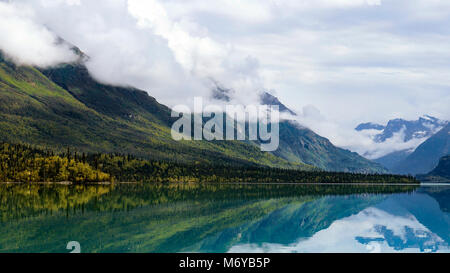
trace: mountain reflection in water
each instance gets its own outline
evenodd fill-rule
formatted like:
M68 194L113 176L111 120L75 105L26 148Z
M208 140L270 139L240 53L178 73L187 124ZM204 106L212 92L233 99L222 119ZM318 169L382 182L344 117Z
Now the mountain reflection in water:
M400 186L316 185L241 185L181 184L160 185L142 184L121 184L104 186L26 185L0 185L0 192L0 252L68 252L65 245L70 241L79 241L84 252L291 252L444 252L449 250L450 224L449 213L450 187L442 186L430 187Z

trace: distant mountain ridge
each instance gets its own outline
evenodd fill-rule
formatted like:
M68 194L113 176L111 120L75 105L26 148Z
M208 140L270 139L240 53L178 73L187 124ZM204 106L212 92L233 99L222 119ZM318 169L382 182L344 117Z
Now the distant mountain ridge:
M448 179L450 179L450 155L448 155L441 158L440 161L438 165L433 171L428 174L433 175L444 177Z
M281 113L287 113L294 116L298 115L294 111L290 109L285 105L275 96L265 91L259 94L259 103L262 105L269 105L278 106ZM211 91L211 97L214 99L226 102L230 102L234 93L234 90L226 88L217 82L214 81L214 86Z
M435 168L438 164L441 157L450 154L450 124L447 124L444 128L424 142L420 146L416 148L414 152L407 157L396 165L393 169L394 173L407 174L424 174L429 172Z
M370 122L359 124L355 129L356 131L364 133L364 131L373 130L379 131L379 133L371 136L374 142L382 144L390 140L394 140L397 143L407 143L408 148L401 150L396 150L383 156L372 160L391 170L396 169L396 172L401 171L395 167L413 153L416 148L423 142L438 132L448 124L448 122L428 115L425 115L417 120L412 121L401 119L400 118L391 120L385 125ZM394 150L396 147L390 144ZM401 140L397 138L401 136Z
M372 130L384 130L386 127L382 125L370 122L366 123L363 123L358 125L355 129L357 131Z
M418 178L423 181L428 182L450 182L450 155L448 155L441 158L438 165L434 170L429 173L425 175L419 175Z
M414 138L427 138L431 136L444 127L449 121L444 121L428 115L424 116L419 118L418 120L412 121L401 119L395 119L388 122L386 126L374 123L364 123L359 125L354 129L357 131L362 131L372 129L378 130L382 131L382 132L374 136L374 140L379 143L386 141L388 139L393 137L395 133L404 132L404 142L409 141Z
M384 156L373 160L374 161L391 170L396 167L397 164L402 161L406 159L410 154L414 152L414 149L407 149L405 150L395 151Z
M230 96L232 95L233 91L232 89L228 89L221 86L219 83L215 82L214 81L214 85L215 85L212 90L212 98L218 100L229 102L231 101L231 97Z
M386 173L387 169L375 162L369 160L351 151L336 147L327 139L320 136L308 128L303 126L294 120L281 120L280 125L280 143L279 147L273 154L290 162L297 162L315 166L327 171L361 172L366 173ZM297 114L286 106L275 96L267 92L260 93L260 103L263 105L274 105L278 106L281 113L286 113L296 117ZM229 101L232 99L227 96L233 94L233 91L220 86L216 84L216 88L213 91L213 97L225 101Z
M379 164L364 158L356 153L335 146L326 138L320 136L311 130L294 121L285 120L280 123L280 144L278 149L274 154L291 162L302 162L306 164L312 165L328 171L362 172L367 173L377 172L386 174L387 170Z
M279 107L279 111L283 113L288 113L294 116L298 115L293 111L280 102L280 100L276 97L267 92L263 92L260 96L260 101L262 105L274 105Z

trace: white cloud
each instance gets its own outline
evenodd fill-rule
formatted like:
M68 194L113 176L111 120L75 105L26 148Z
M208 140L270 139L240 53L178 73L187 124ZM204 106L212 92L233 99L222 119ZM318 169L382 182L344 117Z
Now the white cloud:
M351 147L355 150L359 152L366 157L370 159L376 159L386 155L393 152L407 150L413 150L428 139L423 137L413 138L408 141L404 142L405 136L405 128L398 132L394 133L392 137L385 140L384 142L378 143L375 142L370 138L372 142L370 145L358 145L358 143L351 144Z
M235 51L232 45L224 43L220 43L209 37L206 30L201 31L200 36L198 33L192 34L192 29L198 30L202 28L193 22L179 21L172 21L169 17L164 6L157 1L153 0L148 1L140 0L128 0L128 9L131 15L137 19L137 25L141 28L151 30L155 34L165 39L177 62L193 77L197 77L201 80L208 79L213 79L223 84L228 88L239 91L235 97L240 103L253 103L258 99L255 95L257 91L263 88L258 72L259 64L258 60L253 57Z
M254 103L257 99L256 92L264 89L260 78L258 59L249 54L236 51L230 43L221 43L210 37L208 30L186 16L176 21L168 15L167 8L160 1L118 0L81 1L45 0L28 0L26 5L38 15L41 24L48 26L65 39L81 48L91 58L87 65L92 75L102 82L134 86L148 91L160 101L171 106L181 103L192 103L193 96L203 96L206 100L211 94L211 78L228 88L239 91L234 99L236 103Z
M42 25L36 23L33 11L25 6L12 4L8 3L0 2L0 49L11 59L18 64L34 65L42 67L49 66L64 62L74 61L77 57L71 51L68 45L58 44L58 38Z

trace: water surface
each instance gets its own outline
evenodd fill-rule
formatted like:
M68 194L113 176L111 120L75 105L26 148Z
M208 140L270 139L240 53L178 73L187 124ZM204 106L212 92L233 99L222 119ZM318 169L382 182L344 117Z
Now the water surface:
M9 185L0 185L0 252L70 252L66 248L68 241L80 242L82 252L137 252L141 253L160 252L449 252L450 232L450 186L421 186L301 185L247 185L177 184L166 185L132 184L81 186L59 185Z

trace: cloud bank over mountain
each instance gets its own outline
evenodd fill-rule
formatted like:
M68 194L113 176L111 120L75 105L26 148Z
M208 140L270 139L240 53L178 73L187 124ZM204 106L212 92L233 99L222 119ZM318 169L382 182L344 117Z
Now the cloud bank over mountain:
M184 103L196 96L209 97L214 81L222 83L228 88L240 91L234 99L240 103L255 103L258 99L258 92L264 88L257 70L259 66L258 60L245 53L236 51L231 44L223 43L208 36L208 30L187 18L176 20L170 18L165 7L158 1L123 0L77 1L35 1L31 0L20 3L39 17L41 26L46 26L69 42L77 46L91 57L87 65L92 74L102 82L125 85L132 85L149 91L160 100L170 105ZM29 29L20 32L29 35L33 30ZM34 32L34 36L42 36L41 33ZM3 4L9 8L12 4ZM50 62L45 65L51 65L55 62ZM30 47L34 44L26 42ZM36 62L27 62L28 65ZM37 39L42 37L31 37ZM5 51L10 51L8 47Z
M346 147L355 142L360 146L371 145L369 138L358 136L353 130L356 125L367 120L384 124L387 120L400 117L411 119L427 114L446 120L450 119L450 82L448 77L450 66L450 30L444 26L449 24L450 3L446 1L408 0L391 1L371 0L296 1L292 0L264 1L250 0L246 1L118 0L28 0L0 2L0 29L9 35L0 37L0 47L16 58L17 62L45 66L72 59L71 51L57 45L53 32L80 48L91 57L87 65L91 73L102 82L133 86L147 90L160 101L171 106L181 103L191 103L193 95L209 98L216 82L233 93L230 103L256 103L259 99L259 93L266 90L276 90L277 96L289 109L308 112L300 118L308 127L329 138L334 144Z
M406 120L398 118L388 122L386 126L378 124L370 123L361 124L357 126L356 131L363 136L370 138L373 142L362 154L368 158L375 159L382 157L393 152L404 152L405 154L412 153L417 147L446 126L448 121L438 119L431 116L426 115L416 120Z
M59 44L57 36L42 25L36 22L36 14L30 9L21 5L9 4L4 2L0 2L0 48L3 52L7 53L7 57L19 64L33 65L42 67L54 65L63 62L68 62L73 61L77 58L67 45Z

